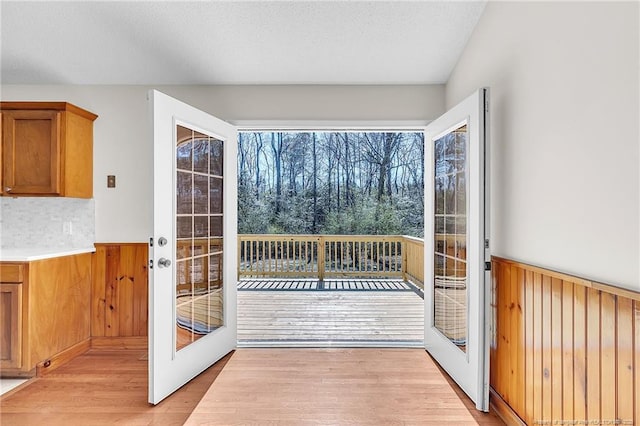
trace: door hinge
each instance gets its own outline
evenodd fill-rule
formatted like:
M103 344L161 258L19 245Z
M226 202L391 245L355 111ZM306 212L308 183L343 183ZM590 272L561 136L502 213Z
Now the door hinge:
M149 259L149 269L153 269L153 259Z
M491 262L485 262L485 271L491 271Z
M152 247L154 246L154 241L153 237L150 237L149 240L149 246Z
M488 249L489 247L489 239L485 239L485 241L484 245L485 249Z

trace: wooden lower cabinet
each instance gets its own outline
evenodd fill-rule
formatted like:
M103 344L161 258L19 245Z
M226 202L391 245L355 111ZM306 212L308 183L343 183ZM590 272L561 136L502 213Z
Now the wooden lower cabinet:
M0 286L0 318L1 324L0 335L0 370L11 369L17 369L22 368L22 284L16 284L2 283Z
M2 354L0 373L3 377L35 375L37 364L44 362L90 339L91 253L82 254L21 263L0 263L0 281L2 286L0 304ZM21 270L17 278L11 278L17 267ZM18 278L22 281L8 283L7 280L17 281Z

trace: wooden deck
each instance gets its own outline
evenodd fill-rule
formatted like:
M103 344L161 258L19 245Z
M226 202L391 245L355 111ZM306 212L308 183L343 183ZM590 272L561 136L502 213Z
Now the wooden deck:
M400 280L320 280L306 279L270 280L241 280L238 289L238 343L239 347L264 346L345 346L349 347L388 346L423 347L424 329L424 301L415 287Z

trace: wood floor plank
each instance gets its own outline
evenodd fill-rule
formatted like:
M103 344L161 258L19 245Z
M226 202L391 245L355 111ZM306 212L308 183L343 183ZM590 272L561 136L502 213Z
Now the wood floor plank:
M147 403L147 367L146 352L138 350L91 350L11 395L0 398L1 422L3 426L21 425L167 425L198 424L223 425L251 424L256 425L304 425L308 424L373 425L428 424L439 425L503 425L494 414L479 413L463 393L422 349L240 349L213 366L155 407Z
M231 425L243 424L264 425L348 424L369 425L429 424L438 425L503 425L494 414L479 413L463 393L422 349L240 349L220 361L155 407L147 404L147 352L138 350L102 350L92 349L46 376L35 380L17 392L0 398L1 422L3 426L32 425L64 426L69 425L173 425L192 424Z
M118 424L127 425L182 425L229 359L230 355L214 365L155 407L147 404L147 352L140 350L106 350L92 349L47 375L37 379L17 392L0 397L0 423L4 426L57 425L81 425L85 426Z
M271 425L319 425L323 424L358 425L398 425L402 424L465 425L503 425L496 415L478 412L456 386L450 382L424 350L414 349L238 349L187 421L185 425L238 425L242 424Z

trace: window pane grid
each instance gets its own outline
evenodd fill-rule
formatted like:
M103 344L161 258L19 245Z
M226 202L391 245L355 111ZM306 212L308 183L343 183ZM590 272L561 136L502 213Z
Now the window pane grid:
M467 233L466 229L467 205L466 182L466 145L467 129L465 124L435 141L434 146L434 213L435 230L434 235L434 325L462 351L466 351L467 321L467 294L466 281L467 273L466 250Z
M222 161L223 147L221 141L179 125L177 129L176 154L176 277L176 306L177 332L176 345L177 351L223 325L222 268L223 214L222 209Z

